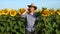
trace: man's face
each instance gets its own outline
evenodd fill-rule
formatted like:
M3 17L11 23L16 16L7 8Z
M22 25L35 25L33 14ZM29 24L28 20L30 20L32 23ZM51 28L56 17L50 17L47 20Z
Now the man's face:
M33 7L29 7L29 8L31 12L34 11L35 8Z

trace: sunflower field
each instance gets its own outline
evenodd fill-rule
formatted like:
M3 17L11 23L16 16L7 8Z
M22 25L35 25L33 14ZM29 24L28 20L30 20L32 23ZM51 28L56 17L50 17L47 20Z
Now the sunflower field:
M26 23L26 19L25 18L21 18L20 14L21 15L25 10L24 8L21 8L17 10L16 9L12 9L4 8L6 9L1 9L0 12L0 34L25 34L26 28L25 27ZM51 9L43 8L40 10L41 9L36 10L37 16L38 16L38 20L36 22L35 33L38 34L60 34L60 9L55 10L54 8Z

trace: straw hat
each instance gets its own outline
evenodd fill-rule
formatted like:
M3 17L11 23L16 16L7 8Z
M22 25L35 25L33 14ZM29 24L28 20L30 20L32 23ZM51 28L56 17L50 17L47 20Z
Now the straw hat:
M37 7L32 3L31 5L28 5L29 9L30 7L34 7L36 11Z

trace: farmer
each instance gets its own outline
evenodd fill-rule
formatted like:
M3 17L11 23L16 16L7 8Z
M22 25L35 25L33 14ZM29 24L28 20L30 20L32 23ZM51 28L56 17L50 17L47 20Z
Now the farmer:
M27 10L23 13L22 13L21 17L24 18L26 18L27 19L26 24L26 34L34 34L35 23L36 19L36 15L35 11L37 8L33 3L30 5L28 5L28 9L25 9ZM29 13L28 14L28 12L29 12Z

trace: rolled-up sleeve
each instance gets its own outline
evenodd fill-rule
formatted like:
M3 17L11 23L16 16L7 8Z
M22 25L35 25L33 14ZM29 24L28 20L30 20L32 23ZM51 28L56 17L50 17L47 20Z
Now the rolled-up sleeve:
M25 15L21 15L22 18L26 18L27 16L27 12Z

